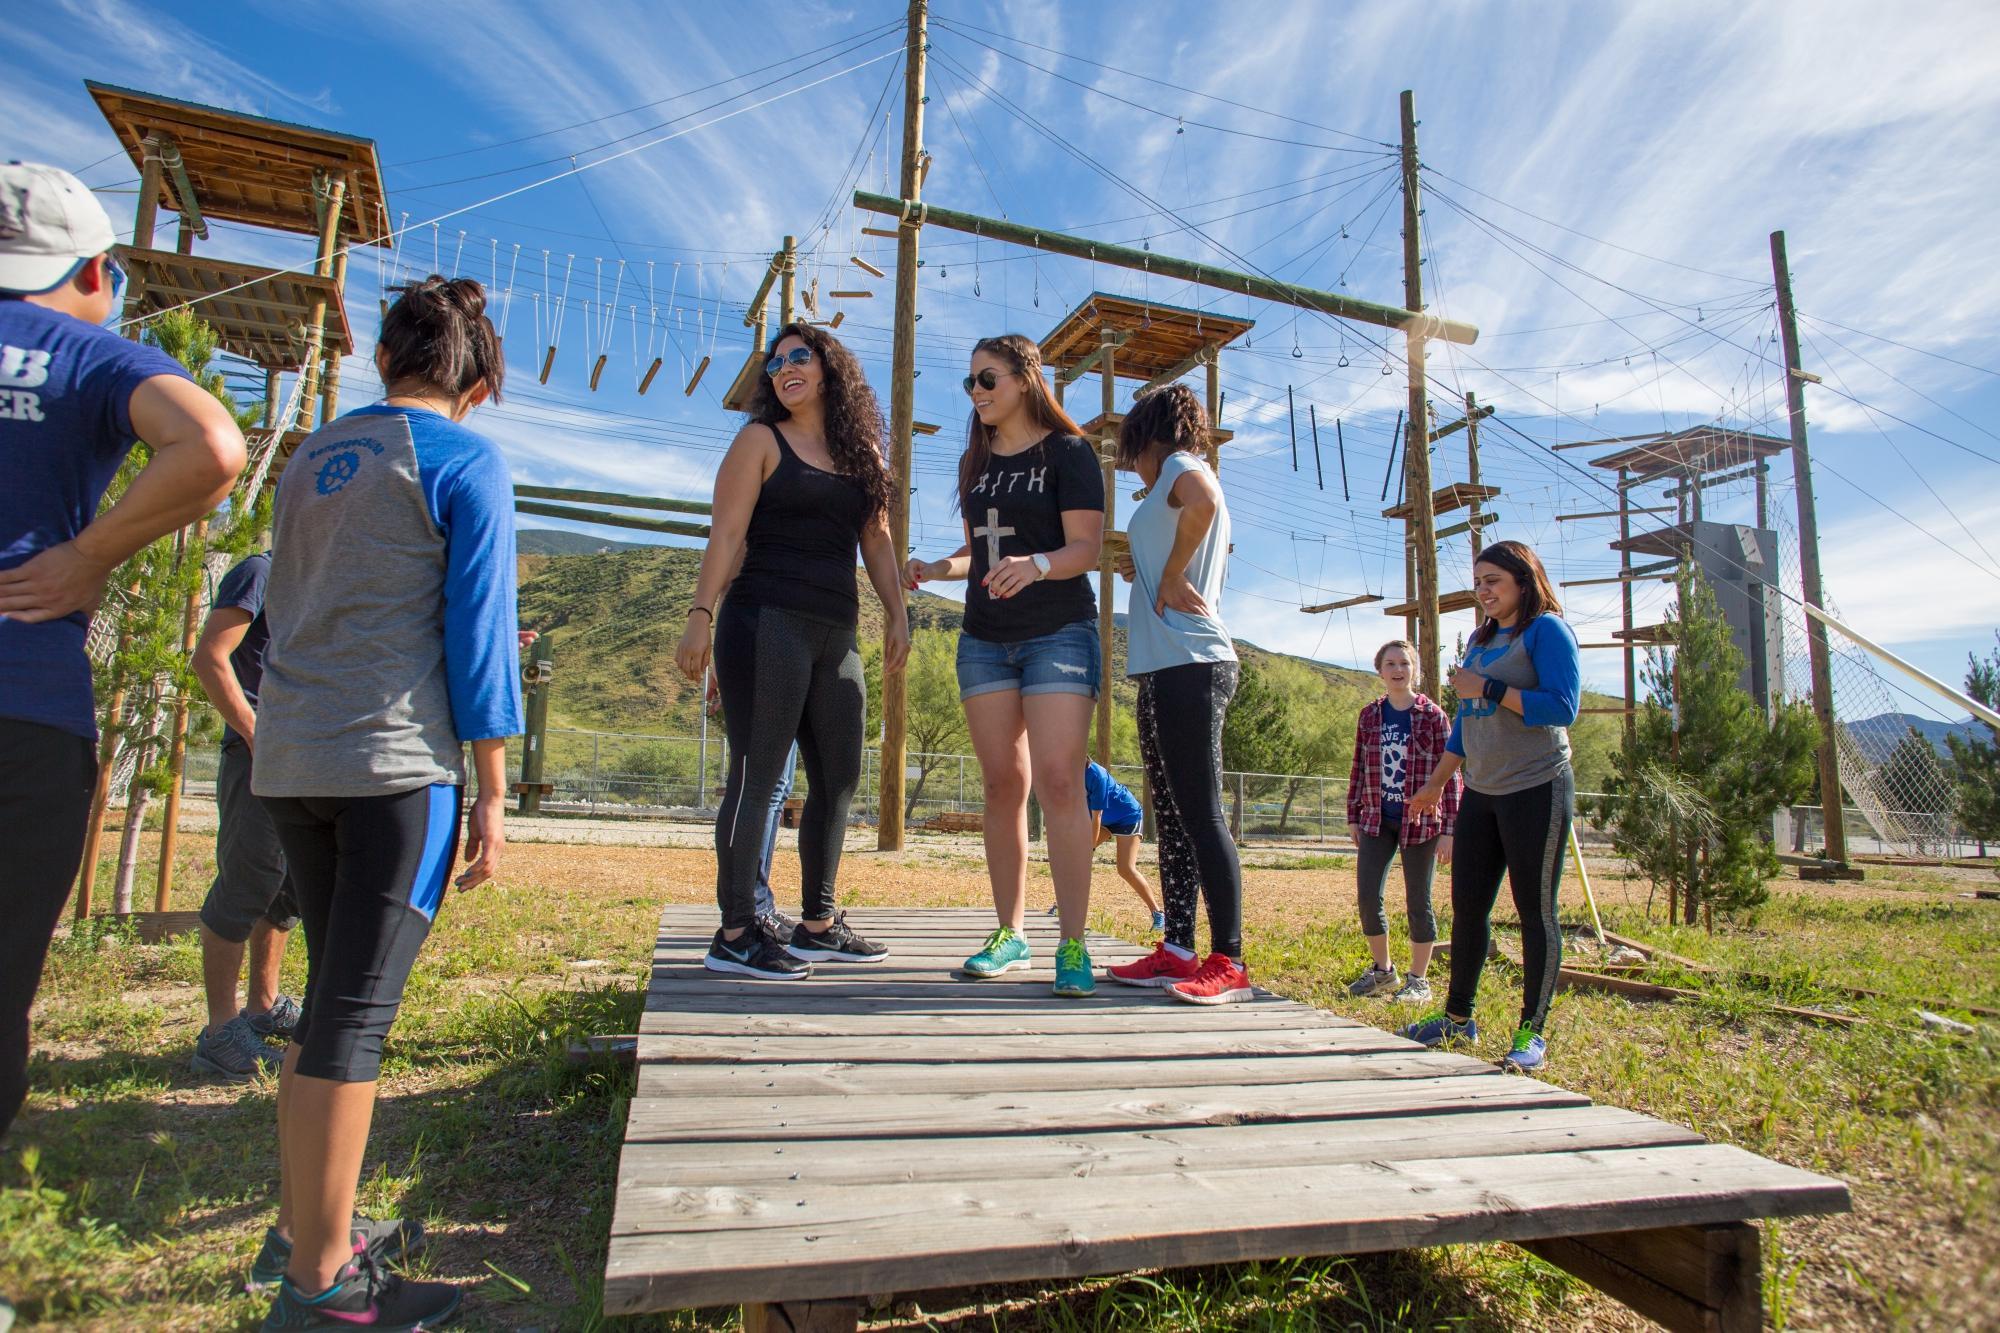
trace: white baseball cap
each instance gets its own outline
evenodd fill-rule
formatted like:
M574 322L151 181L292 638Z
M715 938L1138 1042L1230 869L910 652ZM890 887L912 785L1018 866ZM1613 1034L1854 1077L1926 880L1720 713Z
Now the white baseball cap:
M118 241L104 208L73 174L52 166L17 162L0 165L0 291L18 294L37 294L53 290L69 278L82 261L110 251Z

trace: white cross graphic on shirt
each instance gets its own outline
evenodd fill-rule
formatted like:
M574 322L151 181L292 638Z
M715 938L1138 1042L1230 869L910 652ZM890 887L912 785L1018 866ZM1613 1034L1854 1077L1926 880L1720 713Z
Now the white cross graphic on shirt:
M986 525L974 528L973 536L982 536L986 539L989 557L989 570L997 566L1001 559L1000 548L1000 537L1014 535L1017 530L1013 527L1000 527L997 508L988 508Z

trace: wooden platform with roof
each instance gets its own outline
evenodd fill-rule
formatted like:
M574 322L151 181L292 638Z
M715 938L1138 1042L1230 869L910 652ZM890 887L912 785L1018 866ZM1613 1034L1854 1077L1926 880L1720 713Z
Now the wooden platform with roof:
M141 319L189 302L218 335L222 348L266 370L267 399L275 400L280 371L297 370L305 377L291 427L310 429L316 406L323 421L337 413L339 364L355 343L343 295L348 248L357 245L387 246L392 228L375 143L368 139L87 80L87 89L142 178L132 242L118 252L132 274L126 317ZM192 254L195 240L208 238L211 219L312 236L319 242L310 273ZM176 249L154 247L155 222L162 207L180 218Z
M1105 483L1104 544L1100 559L1098 596L1101 666L1094 750L1098 763L1109 764L1112 687L1114 673L1112 580L1118 555L1130 548L1116 524L1116 460L1118 432L1125 415L1117 409L1117 380L1140 380L1139 391L1170 384L1198 371L1205 371L1205 401L1210 426L1207 459L1212 470L1220 470L1220 447L1235 436L1217 424L1221 406L1219 359L1221 349L1255 327L1254 321L1104 292L1093 292L1084 298L1039 342L1043 363L1054 372L1056 400L1064 405L1069 386L1093 372L1100 378L1099 411L1080 428L1097 443Z
M707 971L699 962L717 923L710 907L670 906L663 911L637 1048L638 1076L619 1168L603 1295L607 1314L743 1304L745 1329L854 1329L865 1299L1007 1281L1064 1281L1142 1269L1506 1240L1521 1244L1677 1330L1761 1327L1760 1245L1753 1219L1847 1210L1845 1184L1704 1140L1697 1133L1454 1053L1427 1051L1395 1035L1259 990L1252 1002L1210 1009L1105 981L1088 1001L1050 995L1056 924L1036 913L1025 924L1036 965L991 982L963 981L954 969L993 924L987 909L855 909L854 925L892 950L878 966L819 965L805 982L752 982ZM1136 946L1095 934L1088 944L1100 967L1139 956Z

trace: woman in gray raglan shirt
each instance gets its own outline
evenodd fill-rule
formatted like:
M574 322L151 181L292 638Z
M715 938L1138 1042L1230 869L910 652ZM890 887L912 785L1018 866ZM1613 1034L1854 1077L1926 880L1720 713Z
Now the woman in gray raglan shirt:
M1540 1069L1547 1055L1542 1033L1561 960L1556 893L1573 815L1574 787L1567 730L1578 716L1580 664L1577 644L1539 557L1524 543L1504 540L1483 551L1474 565L1474 593L1485 616L1452 680L1459 707L1444 759L1406 806L1413 816L1435 807L1453 773L1463 767L1465 790L1455 824L1449 993L1443 1010L1405 1028L1405 1035L1433 1047L1477 1038L1472 1007L1489 945L1489 920L1503 874L1510 885L1523 932L1524 991L1521 1021L1502 1066L1522 1072Z

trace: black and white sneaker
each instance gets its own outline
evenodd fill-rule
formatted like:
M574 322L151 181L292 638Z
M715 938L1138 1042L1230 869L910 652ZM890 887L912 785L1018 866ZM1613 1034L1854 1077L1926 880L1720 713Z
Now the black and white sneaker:
M803 922L796 927L786 948L792 957L802 960L853 963L880 963L889 956L887 946L870 941L853 932L846 924L845 912L837 914L824 932L813 933Z
M788 953L786 948L759 929L746 930L736 941L727 941L719 929L703 961L707 969L757 980L775 981L805 979L811 975L811 966Z
M789 942L799 924L798 920L776 909L760 916L758 923L761 929L781 946Z

